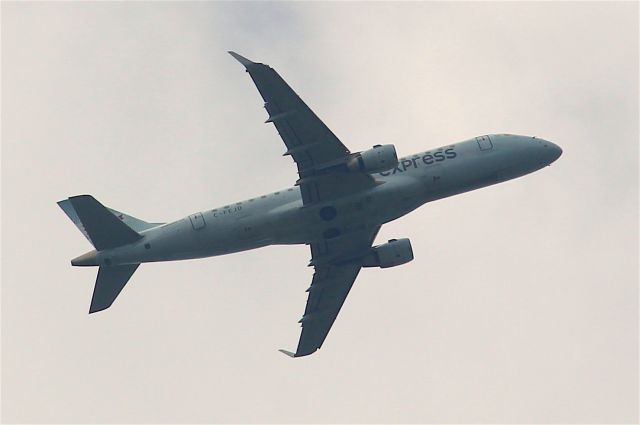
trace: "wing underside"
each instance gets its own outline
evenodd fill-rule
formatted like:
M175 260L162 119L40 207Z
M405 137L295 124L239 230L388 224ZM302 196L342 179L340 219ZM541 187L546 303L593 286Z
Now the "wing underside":
M302 331L296 352L292 353L282 350L286 354L296 357L306 356L313 353L320 348L325 340L361 269L360 259L369 251L380 226L376 226L347 234L342 237L326 240L311 244L312 260L315 270L311 285L308 289L308 297L304 315L300 321L302 325Z
M273 123L286 147L285 155L290 155L294 160L298 169L299 179L296 183L300 188L304 205L335 199L373 186L376 182L369 174L338 172L339 166L345 164L351 157L351 152L305 103L276 71L267 65L251 61L234 52L228 52L244 66L254 82L264 101L264 106L268 113L267 123Z
M274 69L264 64L254 62L234 52L228 52L242 64L250 75L264 101L264 106L268 113L267 123L273 123L286 147L285 155L292 156L297 166L299 178L296 183L300 188L303 204L307 206L320 203L329 203L335 200L373 187L377 184L370 174L358 172L349 172L346 165L353 156L347 148L302 100ZM293 357L305 356L313 353L322 346L361 268L361 258L367 255L380 226L363 226L333 238L310 242L312 261L315 271L311 285L307 290L308 297L304 315L300 321L302 330L298 346L295 353L284 350L282 352Z

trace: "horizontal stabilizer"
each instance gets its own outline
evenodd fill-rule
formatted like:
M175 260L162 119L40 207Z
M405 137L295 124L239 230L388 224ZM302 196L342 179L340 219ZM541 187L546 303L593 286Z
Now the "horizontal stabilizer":
M103 266L99 268L92 299L89 313L92 313L104 310L111 306L133 274L139 266L139 264L131 265L109 266Z
M69 217L90 241L98 251L108 249L128 244L139 240L142 236L126 224L119 218L90 195L82 195L71 197L67 200L61 201L58 204Z

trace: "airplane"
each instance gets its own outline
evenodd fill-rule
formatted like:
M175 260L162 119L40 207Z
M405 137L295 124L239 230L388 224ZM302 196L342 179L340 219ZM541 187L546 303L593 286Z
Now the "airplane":
M307 356L321 348L362 267L390 268L412 261L414 256L410 240L406 238L392 239L374 246L375 238L382 225L405 215L426 203L513 179L546 167L560 157L562 149L554 143L540 138L507 134L491 134L398 158L394 144L376 145L367 150L352 153L303 101L274 69L230 51L231 55L245 67L263 99L268 116L265 123L273 123L286 147L285 156L291 156L296 164L299 177L293 187L194 214L170 223L149 223L105 206L89 195L72 196L57 203L96 249L71 260L73 266L99 266L89 313L99 312L110 307L141 263L204 258L281 244L304 244L310 246L311 258L309 264L314 270L304 313L300 321L302 329L296 351L278 350L291 357Z

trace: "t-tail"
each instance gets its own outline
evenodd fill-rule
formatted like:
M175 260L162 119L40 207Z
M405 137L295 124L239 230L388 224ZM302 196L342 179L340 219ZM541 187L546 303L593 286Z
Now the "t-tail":
M58 202L59 206L96 249L72 260L72 266L99 266L98 273L94 289L89 314L106 309L111 306L140 264L112 265L99 263L97 259L99 252L130 244L142 238L140 232L157 226L163 223L149 223L104 206L90 195L79 195Z

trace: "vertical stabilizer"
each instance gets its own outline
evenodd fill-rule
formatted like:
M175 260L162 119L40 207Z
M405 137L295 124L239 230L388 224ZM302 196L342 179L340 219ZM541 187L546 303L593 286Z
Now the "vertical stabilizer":
M90 195L79 195L61 201L57 203L65 213L94 246L95 250L72 260L72 265L79 266L95 266L99 265L97 258L99 251L107 250L132 243L142 238L138 232L160 225L156 223L148 223L114 210L108 209ZM100 266L98 271L89 312L94 313L109 308L113 303L140 264L125 264L127 265Z
M89 195L72 196L68 200L60 201L58 204L69 217L90 241L98 251L109 249L128 244L136 241L142 237L141 235L126 224L94 198Z

